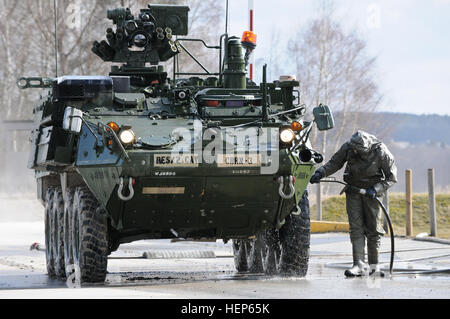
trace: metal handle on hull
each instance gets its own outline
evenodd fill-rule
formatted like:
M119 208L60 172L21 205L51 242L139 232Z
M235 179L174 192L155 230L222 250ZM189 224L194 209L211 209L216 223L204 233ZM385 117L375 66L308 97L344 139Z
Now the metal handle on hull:
M118 197L123 201L130 201L134 196L133 182L133 178L130 177L129 180L129 186L128 184L129 192L130 192L128 196L124 196L123 193L124 183L124 179L122 176L119 180Z

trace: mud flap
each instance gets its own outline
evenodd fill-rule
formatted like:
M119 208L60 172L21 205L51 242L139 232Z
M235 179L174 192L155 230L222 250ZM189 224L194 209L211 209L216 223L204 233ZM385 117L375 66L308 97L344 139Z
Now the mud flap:
M295 187L295 203L299 203L301 200L311 178L315 171L315 167L313 164L301 163L299 159L292 155L289 155L292 165L292 174L295 178L294 189Z

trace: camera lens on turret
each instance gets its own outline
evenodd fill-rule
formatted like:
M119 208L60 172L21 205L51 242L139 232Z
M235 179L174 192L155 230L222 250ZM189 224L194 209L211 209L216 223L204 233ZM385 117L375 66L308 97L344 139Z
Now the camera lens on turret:
M133 39L133 44L138 47L142 48L146 46L148 41L146 36L143 34L136 34Z

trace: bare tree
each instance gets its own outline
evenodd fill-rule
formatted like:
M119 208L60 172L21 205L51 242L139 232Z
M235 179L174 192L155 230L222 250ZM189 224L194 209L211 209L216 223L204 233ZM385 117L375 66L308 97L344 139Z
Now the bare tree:
M20 91L16 86L17 79L22 76L39 77L55 77L55 51L54 4L53 0L0 0L0 62L0 105L2 109L2 120L32 120L32 106L39 100L40 90ZM222 27L224 14L223 1L207 0L94 0L87 1L77 0L57 0L57 18L58 70L59 75L107 75L110 71L111 63L105 63L91 51L92 43L105 38L105 30L112 25L106 14L107 10L119 7L128 7L136 14L140 8L146 8L149 3L190 5L189 37L203 38L210 45L218 45L220 34L224 31ZM5 151L27 151L29 134L22 132L10 134L10 139L0 139L0 156L4 155ZM211 72L217 71L219 57L214 51L204 50L197 44L185 44ZM196 72L200 69L187 55L181 54L180 61L183 71ZM5 160L0 157L0 170L3 170ZM173 65L168 63L169 68Z
M0 83L1 89L0 103L5 111L3 119L30 119L30 105L37 100L39 93L34 91L19 91L14 84L19 76L46 76L53 77L55 73L55 50L54 15L53 0L0 0L0 57L2 62L0 66ZM57 0L57 34L59 75L71 74L76 75L109 74L110 64L104 63L90 51L93 41L103 39L105 35L105 30L112 24L106 17L106 10L117 7L129 7L134 12L147 7L148 3L186 4L190 6L190 16L189 23L190 35L204 39L207 43L217 45L222 28L217 28L223 21L224 12L221 1L208 0L204 1L194 0L187 1L181 0L102 0L83 1L78 0ZM192 45L185 45L211 70L216 71L218 64L218 55L212 54L211 50L203 50L198 44ZM198 71L197 64L184 54L180 58L180 63L185 71ZM20 28L14 27L20 22Z
M362 129L373 132L379 129L374 122L367 120L380 104L382 97L376 81L376 58L368 55L366 42L358 34L357 30L346 31L334 18L333 7L329 2L323 2L320 16L308 24L306 28L302 28L289 43L288 48L291 53L291 60L296 66L301 88L303 102L310 106L318 105L322 103L328 105L332 108L336 118L336 127L332 134L316 132L312 134L313 145L321 150L328 159L355 130Z
M205 1L191 0L186 3L190 6L189 27L189 38L195 38L204 40L207 45L212 46L216 46L220 45L219 41L220 35L224 33L225 29L224 21L225 11L223 5L223 1ZM201 63L209 72L213 73L218 72L219 66L219 54L218 50L205 48L202 43L198 42L181 42ZM186 52L182 51L178 58L179 71L184 72L195 72L204 73L204 71ZM167 69L171 73L173 64L167 62ZM178 37L182 39L187 37Z

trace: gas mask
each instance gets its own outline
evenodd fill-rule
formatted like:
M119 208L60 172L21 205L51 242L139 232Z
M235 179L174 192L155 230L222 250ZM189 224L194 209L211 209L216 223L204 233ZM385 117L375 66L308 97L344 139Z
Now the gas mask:
M353 149L354 154L358 156L359 157L364 160L368 160L370 152L370 150L365 148L359 147L357 147Z

